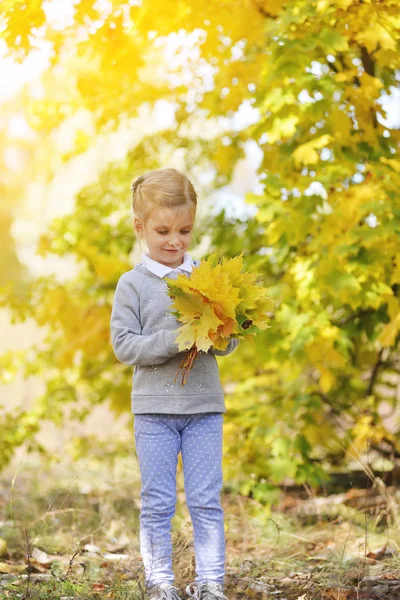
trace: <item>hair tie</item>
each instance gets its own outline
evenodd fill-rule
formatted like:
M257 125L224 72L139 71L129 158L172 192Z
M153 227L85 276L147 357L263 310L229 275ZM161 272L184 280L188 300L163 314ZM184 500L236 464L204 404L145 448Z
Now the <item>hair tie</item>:
M143 176L139 176L132 184L131 187L131 191L134 192L135 192L139 184L143 182L144 179Z

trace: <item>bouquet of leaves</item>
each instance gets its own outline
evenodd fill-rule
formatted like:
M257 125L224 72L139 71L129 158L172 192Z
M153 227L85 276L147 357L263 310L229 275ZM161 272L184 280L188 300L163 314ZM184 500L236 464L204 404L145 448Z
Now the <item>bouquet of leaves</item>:
M190 278L183 274L179 274L177 279L165 278L168 288L168 293L173 302L171 311L182 324L176 339L180 351L189 350L179 367L175 381L181 369L182 373L182 386L186 383L189 374L199 351L208 351L212 346L219 350L225 350L231 338L245 339L250 335L254 335L265 329L269 328L267 312L272 308L272 300L268 297L266 288L262 287L257 279L257 274L242 271L243 252L231 259L219 258L214 254L202 260L199 266L193 268Z

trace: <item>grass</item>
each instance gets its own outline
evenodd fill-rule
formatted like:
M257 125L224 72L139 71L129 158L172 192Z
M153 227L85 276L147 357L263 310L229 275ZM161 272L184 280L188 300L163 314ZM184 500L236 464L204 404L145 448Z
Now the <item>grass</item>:
M68 457L47 467L32 455L16 472L2 474L0 491L0 537L7 542L7 553L2 559L0 578L0 597L41 600L70 598L128 600L144 598L142 569L139 548L139 500L140 482L135 455L117 456L112 452L96 452L92 457L71 462ZM396 598L393 594L400 575L400 532L395 518L377 519L377 515L370 515L342 505L335 505L311 518L277 508L273 511L254 500L226 491L222 496L225 515L227 548L226 575L226 593L229 598L276 598L282 600L351 600ZM183 592L186 585L196 579L190 517L185 504L182 472L178 470L177 493L177 511L173 521L173 562L177 585Z

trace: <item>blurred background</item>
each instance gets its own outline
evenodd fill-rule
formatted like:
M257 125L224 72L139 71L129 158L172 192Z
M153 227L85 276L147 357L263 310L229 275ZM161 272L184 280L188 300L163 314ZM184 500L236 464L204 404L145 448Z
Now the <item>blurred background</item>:
M224 433L224 465L226 502L255 502L264 516L284 504L287 492L306 498L373 484L377 476L389 488L399 480L399 403L400 163L399 18L397 2L252 0L180 2L175 6L153 0L34 0L4 0L0 10L0 458L5 511L16 472L24 493L44 474L51 487L63 471L69 484L78 477L82 490L94 490L103 478L102 468L125 464L132 482L138 482L130 409L131 368L117 362L110 346L109 319L117 278L136 264L141 252L133 232L130 187L132 179L149 170L171 166L186 171L199 195L199 215L191 255L198 259L212 252L233 257L243 250L246 269L259 273L274 302L270 328L230 356L218 358L228 408ZM398 522L397 513L386 497L385 518Z

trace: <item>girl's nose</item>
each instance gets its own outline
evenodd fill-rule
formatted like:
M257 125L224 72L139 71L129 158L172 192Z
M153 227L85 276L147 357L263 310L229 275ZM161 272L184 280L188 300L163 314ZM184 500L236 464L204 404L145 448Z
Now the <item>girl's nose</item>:
M180 243L171 239L169 242L169 244L177 249L180 249L181 245L179 244Z

